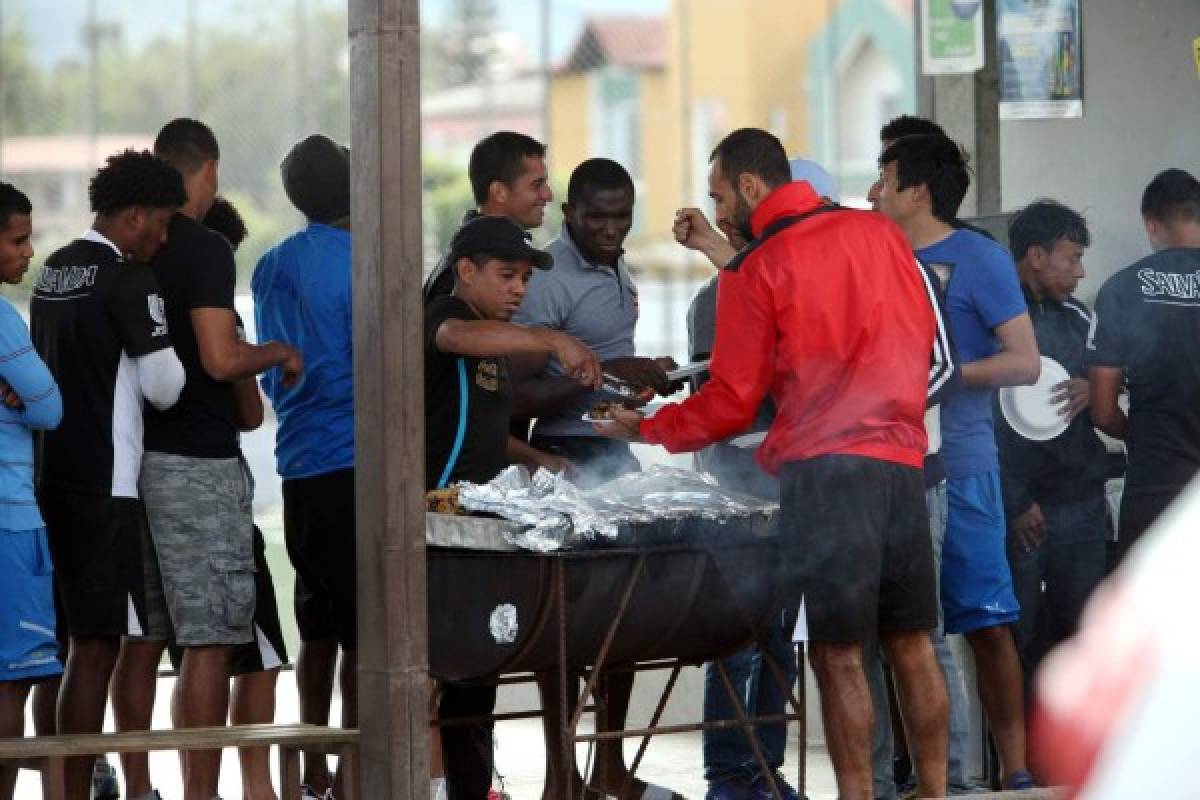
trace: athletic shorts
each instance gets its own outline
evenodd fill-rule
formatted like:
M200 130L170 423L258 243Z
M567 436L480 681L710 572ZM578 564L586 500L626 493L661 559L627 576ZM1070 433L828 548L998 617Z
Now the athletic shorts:
M296 573L294 599L296 618L301 640L306 642L335 638L344 649L356 648L357 631L354 469L344 469L312 477L283 480L282 485L285 539L288 553Z
M255 603L252 506L253 484L241 459L195 458L147 451L143 458L140 487L160 570L165 600L176 642L183 647L242 644L253 640L253 615Z
M281 625L273 581L265 554L265 542L260 529L255 525L253 529L254 541L255 585L254 640L234 647L231 657L230 672L233 677L277 668L287 663L288 657ZM176 671L181 668L183 651L181 647L172 642L168 648L169 657Z
M819 642L860 642L878 634L932 630L937 624L936 591L932 544L921 469L859 456L829 455L783 465L781 472L781 566L788 605L803 604L808 640Z
M43 678L60 674L63 668L58 658L52 560L44 528L19 531L0 529L0 574L5 578L0 584L0 681L17 681Z
M1010 624L1019 619L1019 605L1014 592L1006 551L1006 526L998 471L993 471L947 481L948 510L946 534L942 552L941 595L946 633L967 633L989 627Z
M147 623L141 546L147 523L142 502L135 498L125 498L42 489L38 496L54 566L57 594L67 635L86 638L144 634Z

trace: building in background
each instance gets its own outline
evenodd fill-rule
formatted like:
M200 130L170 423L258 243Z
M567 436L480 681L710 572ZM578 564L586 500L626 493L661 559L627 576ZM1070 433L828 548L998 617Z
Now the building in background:
M58 135L25 135L0 137L0 173L5 181L18 186L29 198L34 207L35 221L35 248L44 253L82 234L91 217L88 195L88 182L108 156L127 148L142 150L151 148L154 134L106 134L93 137L85 135L63 134Z
M778 135L790 152L817 158L839 179L844 197L863 197L875 176L879 126L896 114L916 108L911 0L848 0L800 3L789 0L673 0L665 17L591 17L552 75L550 95L551 161L557 174L589 156L609 156L628 166L639 186L639 215L630 248L648 255L653 267L688 262L688 255L668 246L673 210L686 203L707 207L707 160L713 146L732 129L745 126L763 127Z

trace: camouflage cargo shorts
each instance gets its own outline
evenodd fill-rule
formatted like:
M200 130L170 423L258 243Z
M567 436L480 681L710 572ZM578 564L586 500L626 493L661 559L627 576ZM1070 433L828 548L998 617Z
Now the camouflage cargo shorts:
M161 573L163 592L177 643L183 647L242 644L253 639L253 615L255 603L252 506L253 490L251 480L241 460L194 458L148 451L143 457L140 488Z

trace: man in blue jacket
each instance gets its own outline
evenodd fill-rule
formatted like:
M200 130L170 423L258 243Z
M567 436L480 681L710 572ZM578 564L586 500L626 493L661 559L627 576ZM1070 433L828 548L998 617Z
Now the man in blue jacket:
M356 606L353 377L352 368L350 190L349 151L322 135L312 135L295 145L281 164L282 183L291 202L308 219L308 226L280 242L260 259L251 281L259 340L286 340L302 353L306 367L303 377L293 386L283 386L279 369L266 372L260 381L277 415L276 457L283 488L285 543L296 574L294 598L297 622L302 642L296 668L303 723L325 724L328 720L335 656L341 647L342 725L353 728L356 722ZM330 782L323 758L306 754L304 777L306 797L323 796Z

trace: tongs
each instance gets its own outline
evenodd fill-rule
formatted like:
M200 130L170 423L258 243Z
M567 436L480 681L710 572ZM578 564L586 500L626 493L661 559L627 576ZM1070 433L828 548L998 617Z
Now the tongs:
M602 390L618 396L624 399L635 402L642 402L648 399L645 395L645 390L640 390L624 380L605 371L602 375L603 380L601 387Z

